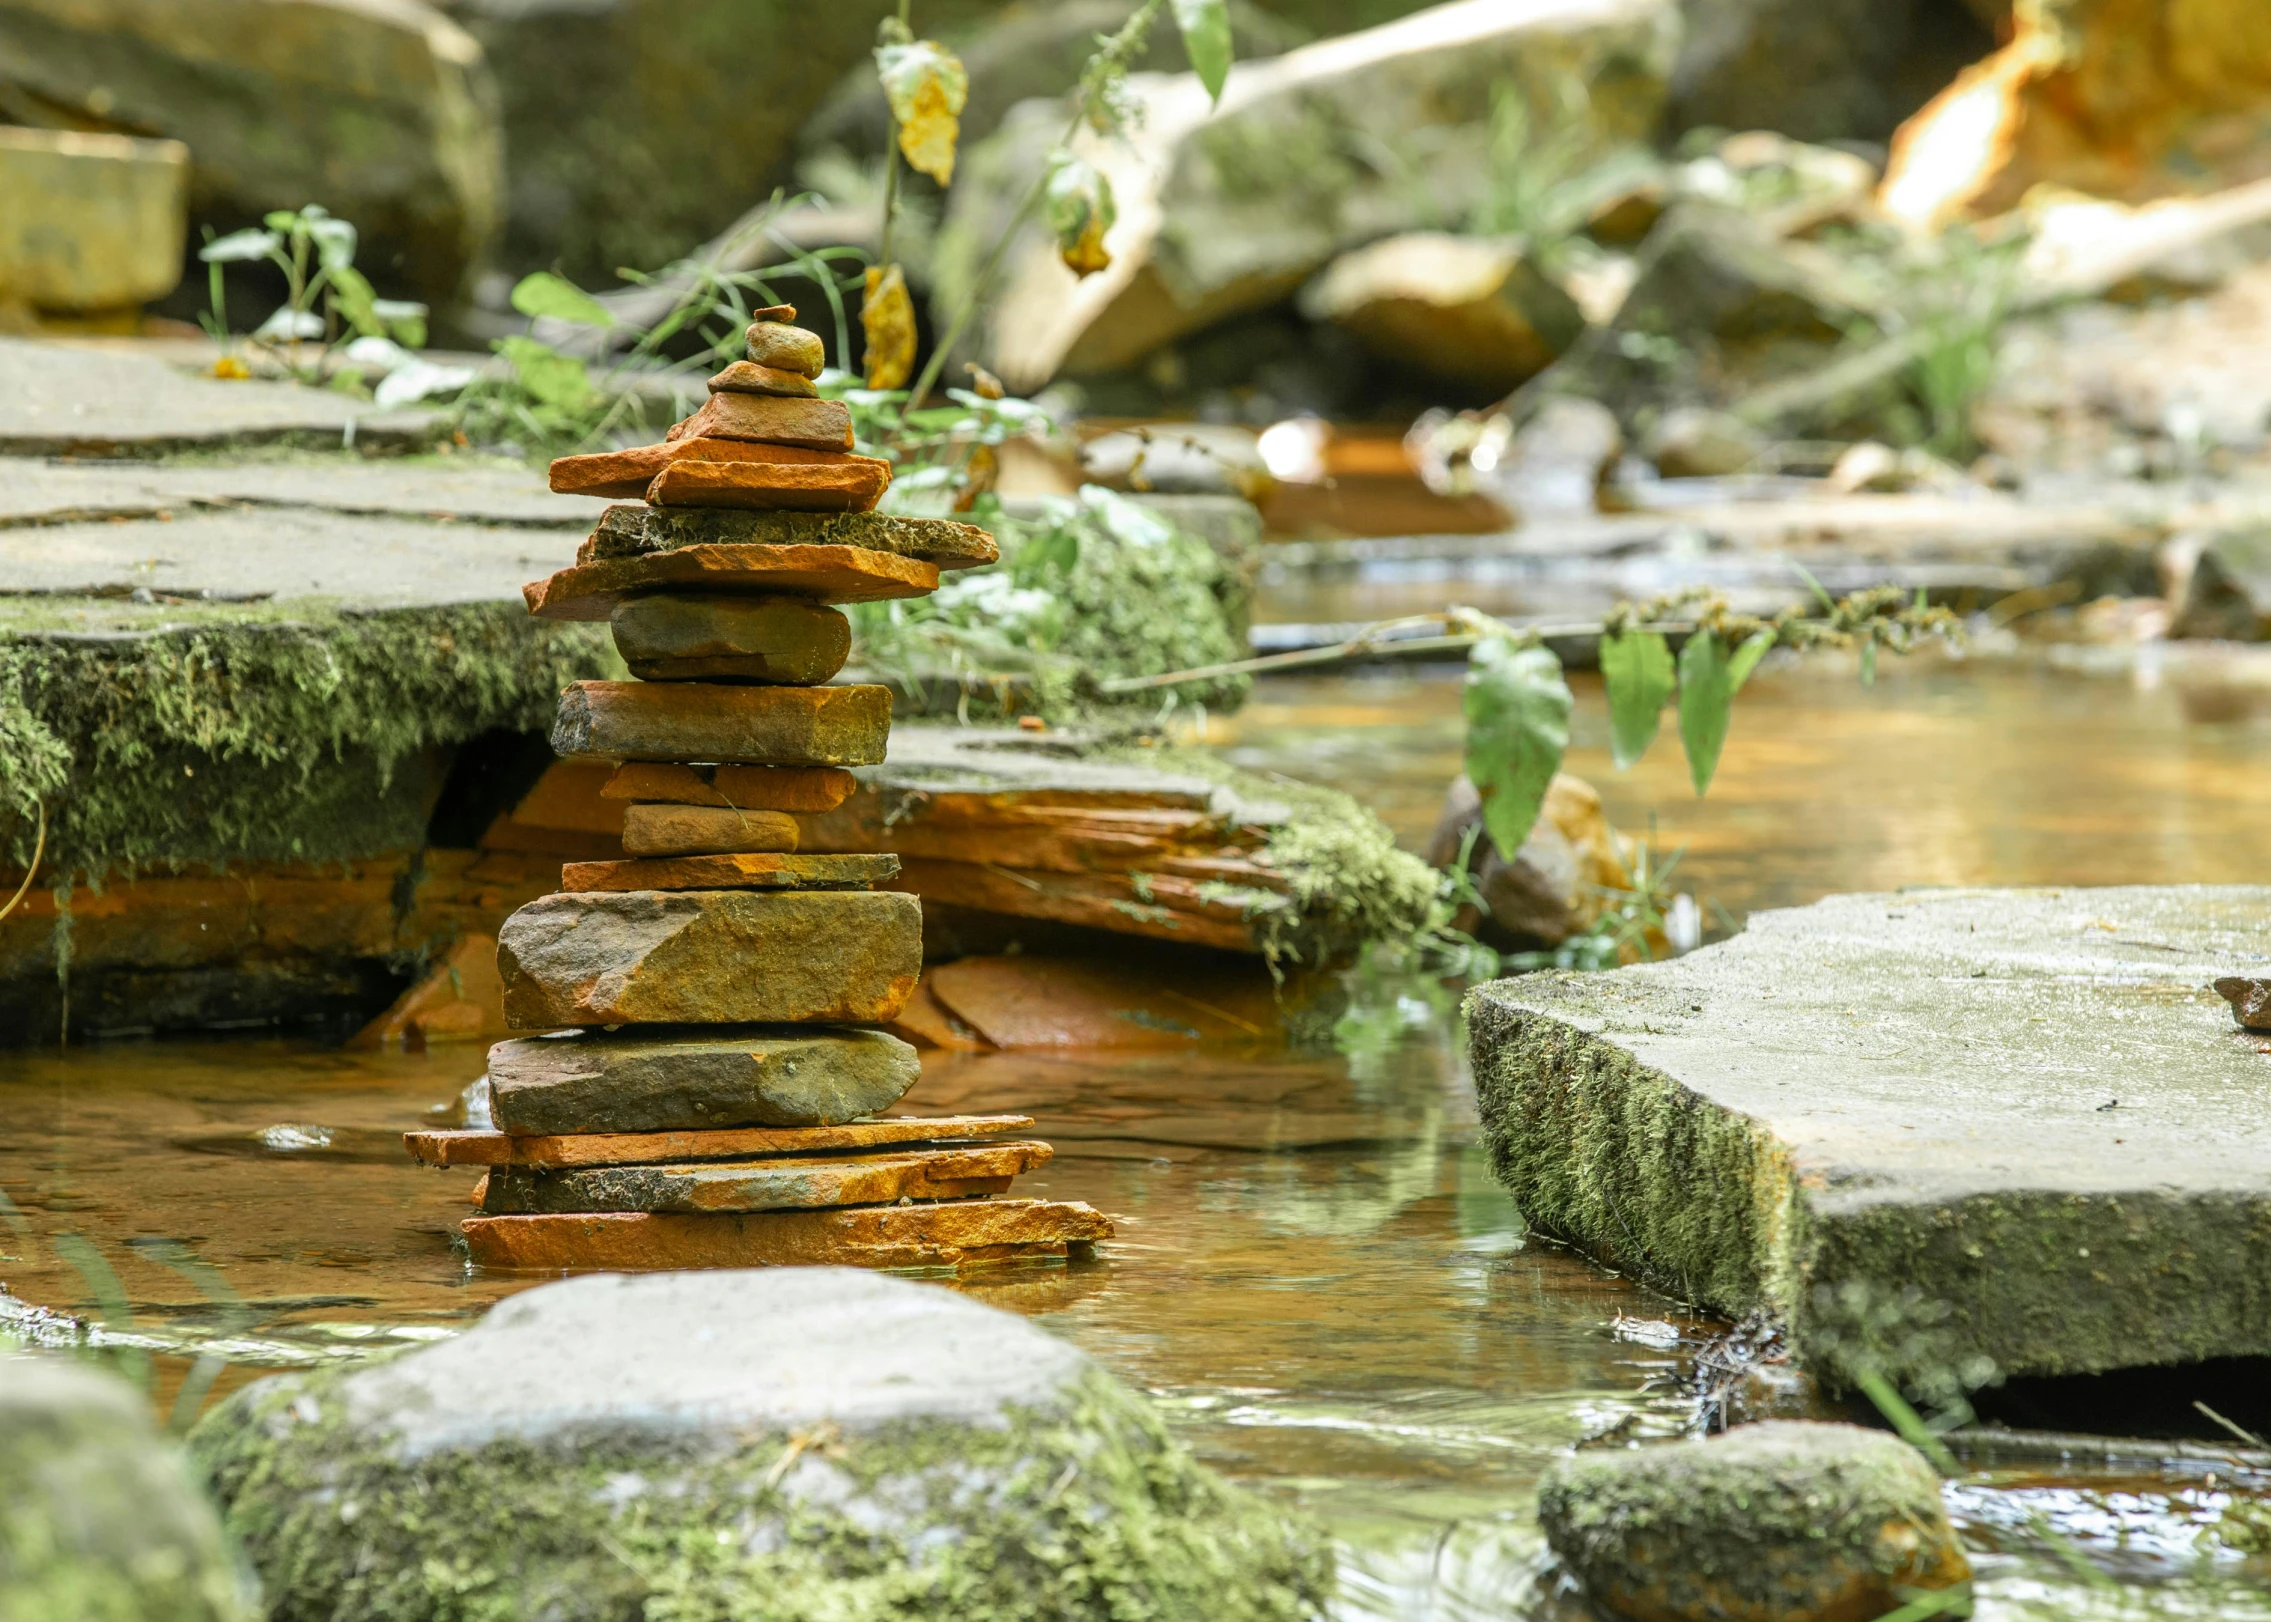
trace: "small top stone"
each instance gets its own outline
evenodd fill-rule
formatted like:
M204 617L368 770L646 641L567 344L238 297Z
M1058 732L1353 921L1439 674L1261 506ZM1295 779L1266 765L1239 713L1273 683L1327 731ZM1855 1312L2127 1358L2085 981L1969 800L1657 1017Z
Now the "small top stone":
M350 1420L360 1426L387 1425L406 1459L510 1439L531 1443L647 1440L730 1452L749 1430L802 1432L827 1422L856 1434L898 1421L938 1420L991 1427L1006 1424L1008 1407L1045 1411L1062 1406L1072 1383L1093 1365L1083 1353L1020 1318L945 1289L845 1268L800 1267L741 1271L589 1276L533 1289L504 1301L467 1334L352 1375L341 1388Z
M825 364L822 340L818 335L805 329L767 318L770 312L761 311L745 333L747 360L756 365L811 377L817 377Z

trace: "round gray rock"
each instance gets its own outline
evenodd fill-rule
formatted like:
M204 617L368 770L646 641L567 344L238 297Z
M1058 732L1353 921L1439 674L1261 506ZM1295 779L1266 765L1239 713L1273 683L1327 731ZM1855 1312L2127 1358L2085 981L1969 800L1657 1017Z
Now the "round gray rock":
M1969 1580L1971 1568L1946 1519L1937 1477L1922 1456L1895 1436L1851 1425L1771 1422L1742 1426L1709 1441L1579 1453L1558 1463L1540 1487L1539 1515L1549 1544L1601 1613L1640 1622L1842 1622L1891 1613L1916 1591L1944 1589Z
M56 1622L247 1622L258 1613L249 1579L231 1556L215 1513L176 1448L158 1437L141 1395L122 1381L57 1358L0 1356L0 1617Z
M304 1616L347 1622L464 1613L615 1622L665 1599L677 1614L919 1618L1120 1616L1288 1619L1314 1614L1329 1584L1329 1559L1306 1527L1213 1477L1168 1436L1153 1410L1076 1349L1028 1323L944 1289L845 1268L588 1277L532 1290L501 1305L466 1335L377 1366L275 1378L244 1390L201 1425L193 1441L269 1590L278 1622Z

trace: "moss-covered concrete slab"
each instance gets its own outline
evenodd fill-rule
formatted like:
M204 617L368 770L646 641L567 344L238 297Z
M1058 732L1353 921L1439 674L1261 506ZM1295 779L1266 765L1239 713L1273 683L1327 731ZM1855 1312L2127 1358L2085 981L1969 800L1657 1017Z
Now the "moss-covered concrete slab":
M401 446L422 441L434 431L436 415L421 409L384 409L349 394L291 384L198 377L155 356L117 345L68 344L0 338L0 454L118 456L270 443L321 445Z
M1926 892L1851 896L1754 916L1744 935L1677 960L1598 974L1548 974L1490 983L1470 997L1475 1078L1493 1166L1534 1226L1731 1315L1763 1311L1788 1321L1809 1360L1835 1365L1855 1337L1934 1318L1934 1356L1949 1365L1984 1354L2006 1373L2063 1373L2271 1352L2271 1053L2235 1024L2209 982L2271 962L2271 887Z
M68 461L0 456L0 528L117 519L166 521L203 510L253 506L535 526L587 533L602 507L589 499L552 494L542 473L517 463L478 457L354 457L306 454L256 460Z

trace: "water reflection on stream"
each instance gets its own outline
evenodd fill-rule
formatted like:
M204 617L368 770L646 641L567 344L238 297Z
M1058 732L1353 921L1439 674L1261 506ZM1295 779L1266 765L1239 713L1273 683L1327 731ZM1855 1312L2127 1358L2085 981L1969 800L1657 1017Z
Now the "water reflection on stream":
M973 1295L1036 1317L1160 1399L1187 1440L1223 1469L1318 1512L1345 1542L1343 1617L1444 1619L1557 1613L1533 1588L1539 1550L1530 1503L1539 1470L1583 1437L1673 1435L1686 1423L1667 1335L1618 1318L1703 1331L1669 1304L1523 1232L1472 1145L1472 1100L1453 1033L1422 1019L1401 1050L1352 1060L1253 1053L932 1056L910 1111L1026 1110L1060 1153L1018 1191L1094 1202L1122 1224L1099 1264L965 1278ZM93 1313L98 1295L77 1234L117 1273L137 1330L158 1346L161 1402L200 1347L233 1360L221 1390L260 1372L450 1332L526 1280L470 1274L450 1241L471 1177L411 1167L394 1136L480 1071L477 1049L371 1056L271 1040L126 1045L0 1058L0 1282L36 1305ZM2259 878L2261 807L2271 803L2271 707L2241 696L2192 718L2177 690L1976 667L1890 673L1873 693L1805 671L1766 675L1741 711L1714 798L1698 809L1668 748L1627 780L1598 760L1598 694L1585 695L1576 767L1603 785L1617 820L1687 846L1691 882L1732 910L1899 882L2089 882ZM1981 1567L1985 1617L2271 1617L2271 1565L2197 1552L2231 1481L2084 1473L1976 1475L1953 1498ZM1277 685L1216 732L1243 760L1344 783L1417 841L1457 751L1455 683L1394 675ZM2114 1588L2088 1584L2030 1529L2037 1511L2121 1578ZM243 1308L216 1307L202 1262L216 1269Z

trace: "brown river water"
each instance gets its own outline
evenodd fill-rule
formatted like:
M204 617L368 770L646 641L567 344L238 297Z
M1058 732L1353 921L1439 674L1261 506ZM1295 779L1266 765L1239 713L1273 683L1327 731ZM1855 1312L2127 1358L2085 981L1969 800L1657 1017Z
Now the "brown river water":
M1674 1377L1709 1323L1525 1231L1474 1147L1471 1092L1444 999L1389 993L1403 1037L1336 1056L1255 1052L935 1055L905 1106L912 1111L1025 1110L1059 1154L1018 1192L1091 1201L1120 1221L1096 1263L965 1276L957 1287L1042 1321L1157 1398L1188 1442L1225 1471L1322 1517L1343 1544L1341 1618L1429 1619L1564 1615L1542 1583L1532 1494L1541 1469L1587 1436L1676 1436L1691 1417ZM530 1279L474 1273L450 1243L472 1179L411 1166L397 1137L481 1071L477 1048L362 1055L279 1039L128 1044L0 1056L0 1280L22 1303L109 1319L114 1342L148 1351L161 1408L196 1367L217 1393L265 1373L445 1336ZM1598 688L1582 682L1572 768L1598 783L1619 826L1652 837L1716 918L1846 890L1904 885L2259 881L2271 776L2271 681L2250 667L2178 667L2086 675L2010 659L1890 665L1873 689L1821 665L1761 673L1746 691L1712 796L1696 801L1670 736L1630 775L1609 769ZM2157 1473L1981 1471L1949 1489L1982 1580L1982 1617L2271 1617L2271 1559L2208 1553L2199 1536L2237 1490L2271 1492L2271 1480L2197 1465ZM1456 675L1389 671L1264 684L1243 714L1210 721L1209 738L1243 763L1345 786L1418 844L1459 751Z

